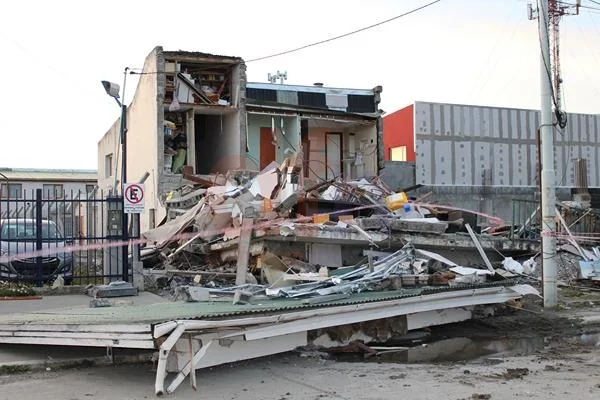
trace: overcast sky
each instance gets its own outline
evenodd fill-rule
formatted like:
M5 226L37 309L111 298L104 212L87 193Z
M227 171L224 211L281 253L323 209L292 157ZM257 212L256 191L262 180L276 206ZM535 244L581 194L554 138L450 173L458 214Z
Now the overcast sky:
M334 0L272 1L268 0L202 1L105 0L101 1L32 0L28 1L3 1L0 6L0 44L4 53L0 67L3 78L0 119L1 167L62 168L97 169L97 143L119 114L117 104L104 93L100 80L111 80L121 84L123 67L141 67L147 54L158 44L166 50L198 51L242 57L248 60L335 36L389 18L430 2L425 0ZM311 84L322 81L327 86L365 88L383 85L382 108L388 113L418 100L466 104L491 105L539 109L539 45L536 22L527 20L527 0L443 0L425 10L358 34L284 56L248 63L247 70L249 81L266 82L268 72L287 71L289 84ZM561 50L566 111L598 114L600 107L600 5L584 0L583 4L599 10L584 9L579 16L563 18ZM131 100L137 80L129 77L126 103Z

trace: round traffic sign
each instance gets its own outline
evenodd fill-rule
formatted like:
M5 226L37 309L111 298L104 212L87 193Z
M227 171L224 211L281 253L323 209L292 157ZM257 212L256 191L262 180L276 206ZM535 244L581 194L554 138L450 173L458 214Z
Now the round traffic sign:
M141 202L144 196L144 193L142 187L136 184L131 184L126 187L125 193L125 197L128 202L132 204L137 204Z

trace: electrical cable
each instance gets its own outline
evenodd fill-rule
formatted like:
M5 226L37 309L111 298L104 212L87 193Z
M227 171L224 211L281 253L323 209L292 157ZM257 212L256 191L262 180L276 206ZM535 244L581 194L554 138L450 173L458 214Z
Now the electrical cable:
M600 11L600 8L593 7L579 4L580 9L581 8ZM557 1L557 3L562 5L569 6L578 6L576 3L572 3L561 1ZM600 6L600 3L590 0L591 1L596 4L599 4Z
M313 171L308 164L312 162L315 162L323 164L325 167L331 171L333 176L335 176L331 179L335 179L337 177L334 170L333 170L331 166L330 166L326 163L320 160L309 160L305 162L303 160L303 164L306 163L309 169L320 179L324 181L328 180L326 179L324 179Z
M472 88L469 94L469 98L472 99L476 89L483 77L484 73L488 66L488 64L491 65L492 56L497 54L497 50L499 45L502 40L506 38L506 34L501 34L497 39L495 43L492 47L482 68L480 68L478 76L475 80L475 84ZM520 5L515 3L511 12L508 19L508 23L511 23L514 16ZM510 45L513 39L515 33L517 29L515 24L509 39L507 43ZM489 75L479 89L478 94L480 94L489 80ZM496 57L491 69L492 73L495 68L500 58Z
M292 49L273 54L252 59L246 61L246 63L258 61L296 52L304 49L312 47L346 37L373 28L409 15L424 9L433 5L440 2L442 0L436 0L429 3L404 13L368 26L346 33L333 37L316 42L305 45Z

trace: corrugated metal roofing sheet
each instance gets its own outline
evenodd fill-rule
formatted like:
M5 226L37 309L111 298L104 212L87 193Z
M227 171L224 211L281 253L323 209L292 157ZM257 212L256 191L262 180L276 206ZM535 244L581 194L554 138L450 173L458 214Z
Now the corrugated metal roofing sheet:
M16 168L0 168L0 177L1 179L3 174L8 180L23 181L92 181L97 182L97 171L93 170L78 170L56 169L38 169Z
M339 306L393 300L450 291L467 290L478 288L508 286L514 285L515 281L506 280L497 283L451 287L442 287L404 288L399 290L383 292L367 292L351 295L347 298L318 304L305 304L302 299L270 299L261 304L242 304L234 305L230 302L215 302L163 303L144 306L132 306L97 308L87 308L77 307L55 311L47 310L42 313L35 313L0 316L0 324L96 324L149 323L158 323L176 320L207 319L213 319L254 314L280 313L303 309Z

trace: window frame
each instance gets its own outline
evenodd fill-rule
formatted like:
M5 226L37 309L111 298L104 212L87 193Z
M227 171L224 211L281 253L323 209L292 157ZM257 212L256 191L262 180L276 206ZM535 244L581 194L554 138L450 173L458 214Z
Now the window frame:
M42 185L42 198L45 200L57 200L64 199L64 184L48 183ZM57 196L57 189L61 191ZM52 195L49 193L52 192Z
M104 172L105 178L109 178L113 176L113 153L108 153L110 154L105 155L104 162Z
M389 152L389 157L390 161L395 161L406 162L407 160L407 146L405 145L401 145L403 146L398 146L390 147ZM396 149L401 150L403 154L402 160L398 160L393 158L394 150Z
M21 199L23 196L23 187L22 183L5 182L0 184L0 198L5 199ZM11 196L11 192L16 194L16 196ZM14 188L18 188L16 191L10 188Z

